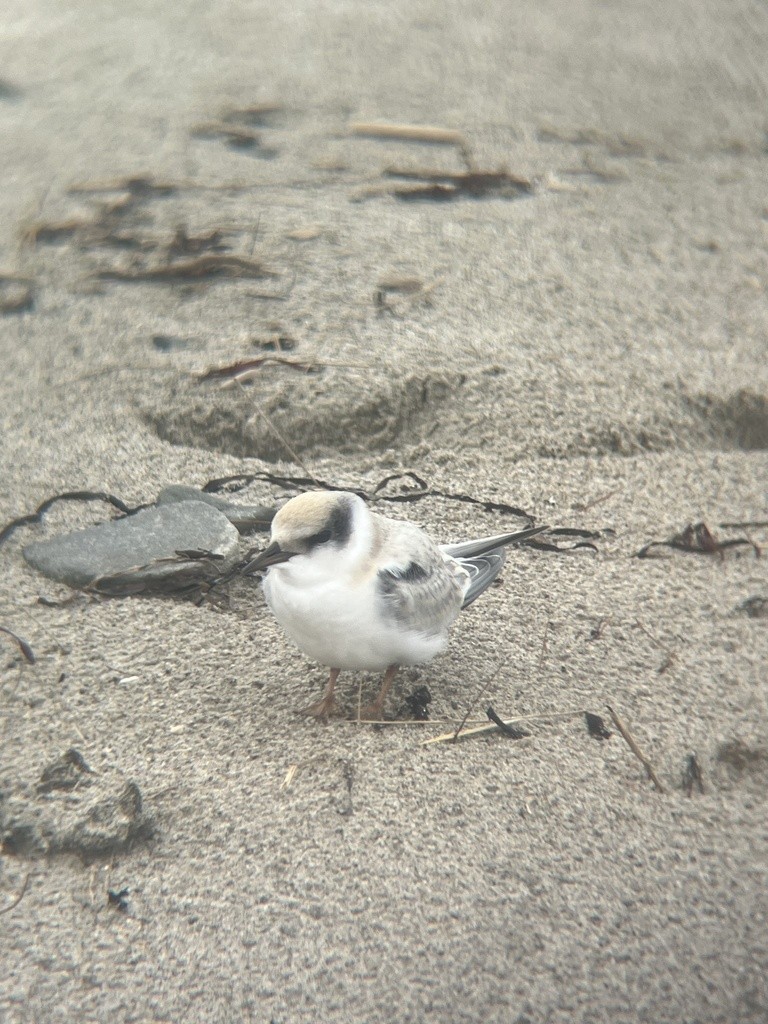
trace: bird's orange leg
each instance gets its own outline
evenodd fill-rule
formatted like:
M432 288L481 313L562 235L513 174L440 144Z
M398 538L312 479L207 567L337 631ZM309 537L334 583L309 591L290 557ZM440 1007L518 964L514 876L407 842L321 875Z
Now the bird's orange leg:
M321 700L310 705L303 709L301 713L310 716L320 718L326 718L333 714L336 709L334 694L335 686L340 670L335 668L331 668L328 681L325 692Z
M379 693L373 703L362 708L360 712L360 720L378 721L382 719L384 703L398 669L399 665L391 665L386 671Z

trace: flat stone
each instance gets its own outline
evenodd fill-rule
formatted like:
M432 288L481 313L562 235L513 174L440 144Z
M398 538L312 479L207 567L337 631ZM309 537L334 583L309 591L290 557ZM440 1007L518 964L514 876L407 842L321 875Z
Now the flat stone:
M162 490L155 504L160 505L194 500L205 502L220 511L242 533L257 529L268 530L276 511L275 507L256 505L246 505L232 502L225 498L187 485L172 485Z
M237 561L239 534L227 517L207 502L186 500L140 511L136 514L28 545L22 550L27 563L48 577L77 589L90 588L113 594L176 589L217 577Z

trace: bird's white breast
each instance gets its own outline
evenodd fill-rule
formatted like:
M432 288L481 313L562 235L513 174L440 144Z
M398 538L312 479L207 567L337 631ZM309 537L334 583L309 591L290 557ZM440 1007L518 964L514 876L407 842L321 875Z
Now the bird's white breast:
M428 636L404 629L382 614L377 596L375 572L356 575L345 573L337 575L314 571L307 558L295 557L288 563L271 567L264 581L265 597L275 617L293 642L310 658L322 664L341 669L382 671L392 664L413 664L430 660L446 646L446 631Z

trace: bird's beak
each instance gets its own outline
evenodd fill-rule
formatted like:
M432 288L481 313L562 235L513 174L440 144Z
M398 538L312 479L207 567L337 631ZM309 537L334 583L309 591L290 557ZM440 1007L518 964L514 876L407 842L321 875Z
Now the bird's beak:
M242 569L243 574L250 574L287 561L294 556L295 552L287 551L283 550L277 542L273 541L268 547L261 552Z

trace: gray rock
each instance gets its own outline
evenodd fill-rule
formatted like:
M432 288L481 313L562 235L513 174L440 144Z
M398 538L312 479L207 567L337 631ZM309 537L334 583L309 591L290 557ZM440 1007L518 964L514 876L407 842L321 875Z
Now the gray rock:
M257 529L267 530L276 512L275 507L267 506L237 504L215 494L209 493L187 485L172 485L164 489L157 498L156 504L160 505L195 500L205 502L223 513L241 533Z
M237 559L239 534L224 514L203 501L189 500L159 506L89 528L28 545L22 550L26 561L46 576L75 588L91 588L105 593L118 594L156 590L174 590L217 577L232 566Z

